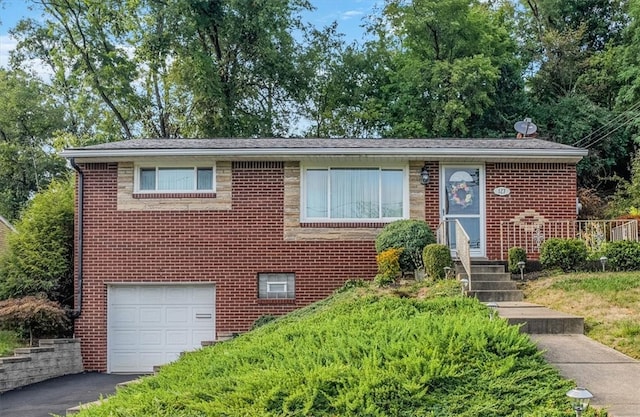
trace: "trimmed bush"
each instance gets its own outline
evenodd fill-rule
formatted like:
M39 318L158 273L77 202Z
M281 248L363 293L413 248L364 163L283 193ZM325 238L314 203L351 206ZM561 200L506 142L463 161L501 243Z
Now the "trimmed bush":
M393 248L384 251L377 255L376 259L378 266L378 273L374 279L375 283L380 287L393 284L400 275L401 269L400 271L399 259L403 251L402 249L397 249Z
M430 277L434 279L441 279L445 278L445 274L444 267L453 267L453 263L450 250L446 245L436 244L428 244L423 251L423 261L425 269L425 273Z
M513 247L508 250L508 268L511 273L519 273L521 269L517 266L519 262L527 262L526 252L524 248L518 247Z
M586 262L588 253L586 245L581 239L572 239L550 238L541 244L540 253L540 262L544 269L552 269L559 268L566 272L576 270L582 267Z
M609 268L618 271L631 271L640 270L640 242L624 241L608 242L604 247L602 254L607 257L607 264Z
M436 243L435 235L429 226L425 221L417 220L399 220L386 225L382 230L376 239L375 247L378 254L388 249L397 248L395 249L404 248L399 260L401 271L411 272L423 268L422 259L422 252L425 246L429 244Z

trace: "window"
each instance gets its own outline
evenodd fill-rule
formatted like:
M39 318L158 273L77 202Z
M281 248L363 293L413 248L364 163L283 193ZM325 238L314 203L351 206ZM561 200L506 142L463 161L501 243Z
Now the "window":
M359 220L398 219L403 218L406 206L405 197L405 170L401 168L310 168L305 170L304 178L305 182L305 191L303 199L304 215L305 219Z
M258 279L258 297L265 299L295 299L295 275L292 273L260 273Z
M214 172L213 167L140 167L138 173L138 190L144 192L155 191L166 192L188 192L201 191L210 192L214 190Z

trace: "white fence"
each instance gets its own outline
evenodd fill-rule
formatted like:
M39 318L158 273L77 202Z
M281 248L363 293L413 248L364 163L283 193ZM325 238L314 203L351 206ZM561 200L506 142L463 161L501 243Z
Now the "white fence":
M571 220L549 221L503 221L500 225L501 259L506 259L508 249L512 247L522 247L529 254L536 254L540 252L540 247L544 241L550 238L577 238L583 240L591 250L597 250L606 242L625 240L638 241L638 229L637 220Z

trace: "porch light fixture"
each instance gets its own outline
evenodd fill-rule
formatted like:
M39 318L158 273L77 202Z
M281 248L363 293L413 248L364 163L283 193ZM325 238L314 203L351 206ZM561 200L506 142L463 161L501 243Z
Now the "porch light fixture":
M520 271L521 279L523 282L524 280L523 271L524 271L526 264L524 261L519 261L517 264L518 267Z
M605 273L606 262L607 264L608 258L605 256L603 256L599 259L602 266L603 273L604 271Z
M425 164L422 169L420 173L420 180L422 185L427 185L429 182L429 177L428 168L426 164Z
M594 397L586 388L582 387L576 387L565 394L569 397L571 402L572 407L576 413L576 417L581 417L583 412L588 408L590 400Z

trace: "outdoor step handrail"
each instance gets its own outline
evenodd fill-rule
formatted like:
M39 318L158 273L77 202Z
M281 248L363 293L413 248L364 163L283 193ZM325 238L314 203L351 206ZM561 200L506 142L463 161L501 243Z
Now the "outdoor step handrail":
M471 291L472 287L471 266L470 243L470 239L467 233L457 219L449 219L441 222L438 226L436 236L438 243L445 245L451 248L451 243L449 237L449 230L448 223L454 223L455 243L455 248L456 256L462 265L467 275L468 285L467 290Z

